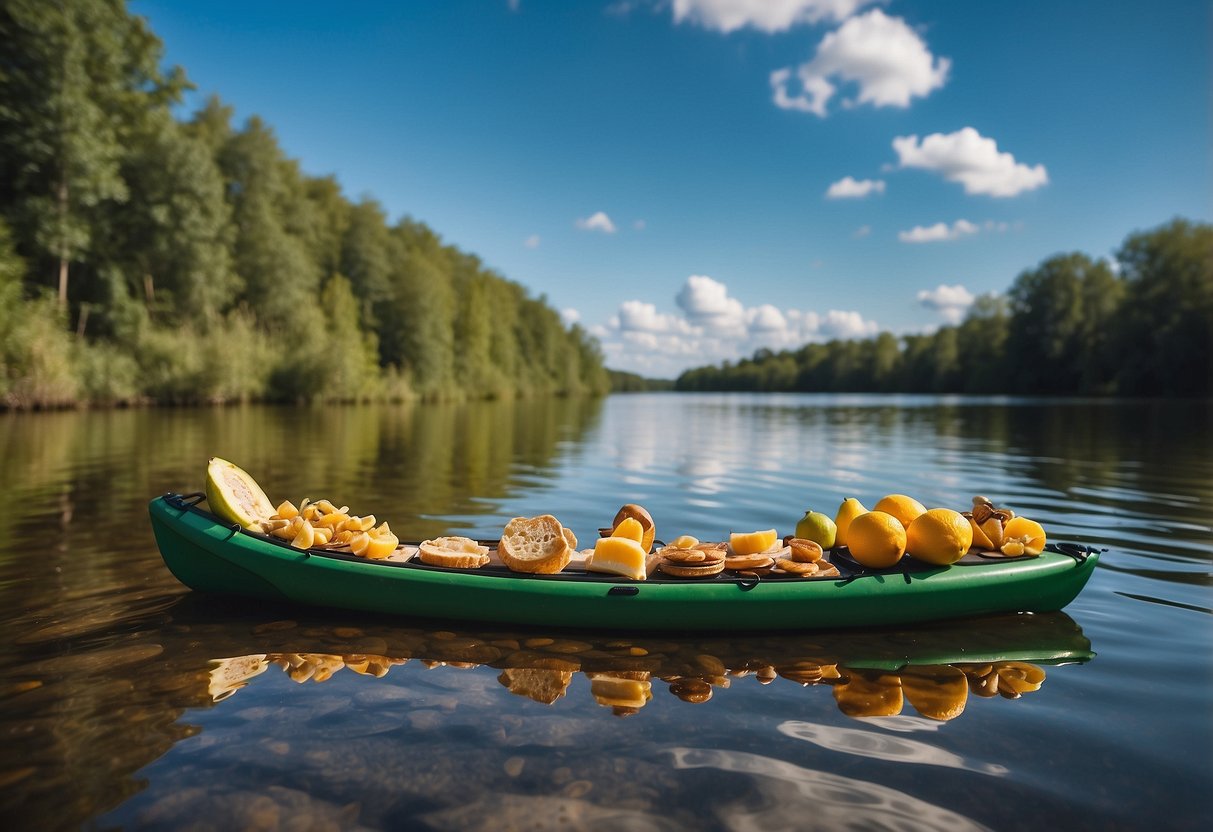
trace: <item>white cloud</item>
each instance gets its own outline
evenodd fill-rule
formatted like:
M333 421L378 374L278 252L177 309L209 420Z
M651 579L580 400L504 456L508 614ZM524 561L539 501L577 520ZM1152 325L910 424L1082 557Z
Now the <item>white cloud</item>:
M905 243L920 243L946 241L951 241L980 232L980 227L975 224L963 219L958 219L950 227L942 221L930 226L916 226L908 231L902 231L898 233L898 239Z
M951 134L932 133L921 140L915 135L894 138L892 145L898 156L901 168L919 168L938 173L949 181L962 183L967 194L983 194L998 197L1009 197L1048 184L1048 174L1042 163L1031 167L1016 161L1012 154L999 151L995 140L981 136L973 127L965 127Z
M659 334L690 334L694 331L687 321L679 317L658 312L654 304L636 300L627 300L620 305L616 327L623 332L639 332Z
M636 219L633 223L634 230L638 231L642 231L646 228L646 224L645 220L641 219Z
M826 197L830 199L851 198L862 198L874 193L884 194L886 183L882 180L873 180L869 179L857 180L850 176L845 176L844 178L831 184L827 190Z
M524 242L525 247L532 249L538 248L540 244L541 240L539 235L529 235Z
M843 101L844 107L859 105L908 107L912 98L925 96L945 84L950 67L950 59L933 56L924 41L902 18L886 16L879 8L849 19L836 30L826 35L819 44L814 58L795 70L802 90L797 94L788 91L793 72L790 67L775 70L770 77L775 104L781 108L810 112L822 117L826 116L828 103L838 89L831 79L858 84L857 97Z
M661 313L654 304L638 300L625 301L606 325L589 330L601 341L611 367L672 377L686 368L749 356L758 348L786 349L832 338L863 338L875 335L880 327L853 311L831 310L823 314L812 311L779 308L769 303L749 308L728 294L726 285L702 274L689 276L675 298L682 315Z
M870 236L872 232L871 226L866 224L856 229L851 235L853 239L861 239Z
M937 311L948 322L952 324L959 323L965 313L973 303L976 298L962 285L948 285L942 284L932 290L923 290L918 292L917 299L922 306Z
M617 230L615 225L605 212L599 211L586 218L580 218L576 220L575 224L577 228L584 230L594 230L601 231L608 234L614 234Z
M580 312L574 308L565 308L560 311L560 316L566 327L567 327L579 322L581 318Z
M815 23L824 20L843 21L864 6L870 5L877 0L673 0L672 6L675 23L691 22L712 30L727 33L748 26L767 33L784 31L798 24Z

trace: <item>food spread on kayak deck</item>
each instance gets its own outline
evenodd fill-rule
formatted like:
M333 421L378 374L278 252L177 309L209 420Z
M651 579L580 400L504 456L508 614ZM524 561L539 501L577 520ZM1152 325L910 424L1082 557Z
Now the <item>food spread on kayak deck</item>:
M609 526L601 527L593 548L579 550L576 534L551 514L510 519L494 546L462 536L444 536L412 545L402 544L387 522L378 522L374 514L359 515L326 499L273 503L248 472L225 460L213 457L208 465L206 493L213 514L250 532L268 534L299 549L348 554L373 560L420 563L445 568L470 570L493 566L524 574L551 575L566 571L599 573L642 581L654 576L695 581L727 573L744 577L837 578L841 574L826 552L837 549L861 568L888 569L908 558L927 564L948 566L973 553L988 557L1036 557L1044 550L1048 538L1040 524L995 505L985 496L974 496L970 511L927 507L905 494L887 494L869 512L856 497L844 498L833 520L822 512L807 511L792 533L781 537L776 529L731 533L729 541L703 542L686 533L659 547L655 521L645 508L631 503L620 508Z
M641 505L623 505L590 546L580 546L577 534L552 513L510 519L495 538L477 540L453 534L404 544L382 518L328 499L272 502L252 477L225 459L210 460L205 495L167 494L148 504L152 526L164 563L183 584L197 591L390 614L521 625L659 632L766 631L882 626L1011 612L1060 611L1077 596L1095 569L1100 555L1082 545L1047 543L1042 527L983 497L973 498L971 512L927 508L907 495L889 494L870 513L855 497L843 500L835 519L809 510L789 535L774 527L732 532L726 540L704 540L682 528L663 542L656 519ZM211 512L197 508L204 495Z

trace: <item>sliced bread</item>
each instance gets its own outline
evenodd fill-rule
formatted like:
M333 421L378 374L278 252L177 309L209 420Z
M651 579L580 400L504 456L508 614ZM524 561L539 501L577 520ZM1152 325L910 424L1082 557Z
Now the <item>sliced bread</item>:
M514 518L506 525L498 546L498 554L504 564L513 571L537 574L554 574L559 572L568 564L572 551L560 522L553 515L542 515L532 518Z
M431 540L423 541L419 546L419 559L427 564L452 568L479 568L489 563L488 547L480 545L467 537L441 537Z

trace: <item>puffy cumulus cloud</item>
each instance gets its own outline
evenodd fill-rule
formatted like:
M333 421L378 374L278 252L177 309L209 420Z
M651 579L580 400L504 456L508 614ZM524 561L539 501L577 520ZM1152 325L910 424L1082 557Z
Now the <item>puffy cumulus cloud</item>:
M826 117L828 103L838 89L830 78L846 83L853 82L858 86L857 96L844 101L844 106L859 105L908 107L913 97L924 97L946 82L951 63L949 58L935 57L918 34L902 18L886 16L879 8L849 19L822 39L812 60L800 66L795 72L801 88L798 94L789 89L794 71L789 66L775 71L770 76L774 103L781 108L803 111Z
M608 215L605 212L599 211L586 218L580 218L575 221L575 226L582 230L600 231L609 234L614 234L617 229L615 225Z
M560 311L560 316L566 327L567 327L579 322L581 318L580 312L574 308L565 308Z
M999 151L995 140L983 136L973 127L966 127L949 134L934 133L922 139L915 135L894 138L892 145L902 168L919 168L941 174L946 180L962 184L967 194L982 194L997 197L1008 197L1043 186L1049 182L1047 171L1043 163L1032 166L1017 162L1011 153Z
M618 329L624 332L691 334L694 330L687 321L674 315L659 313L654 304L636 300L630 300L622 303L615 321Z
M826 197L830 199L853 198L862 198L874 193L881 194L885 193L886 183L882 180L873 180L869 179L857 180L850 176L845 176L844 178L831 184L827 190Z
M673 15L676 23L691 23L724 33L747 27L753 28L769 33L784 31L799 24L816 23L823 20L842 21L864 6L871 5L878 0L672 0Z
M848 311L830 310L822 317L818 319L816 333L820 339L845 339L866 338L874 336L879 333L879 327L876 322L863 318L861 314L855 311Z
M605 326L591 327L590 332L600 339L611 367L671 377L688 367L736 359L753 353L757 348L789 349L811 341L873 337L880 328L854 311L831 310L822 314L813 311L779 308L771 303L748 307L729 295L726 285L705 275L691 275L674 298L682 314L660 313L654 304L638 300L625 301Z
M920 243L946 241L951 241L980 232L980 227L973 223L963 219L958 219L950 226L942 221L930 226L917 226L907 231L899 231L898 238L902 243Z
M865 224L856 229L850 236L854 239L862 239L871 235L872 231L871 226Z
M738 300L729 296L725 285L707 276L693 275L688 277L675 299L676 303L685 313L689 321L697 325L709 327L717 331L735 333L745 328L745 310L743 304Z
M965 313L973 303L976 298L962 285L948 285L942 284L932 290L923 290L918 292L917 297L918 302L923 306L938 312L947 322L954 324L959 323Z
M532 249L538 248L540 244L541 240L539 235L529 235L524 242L525 247Z

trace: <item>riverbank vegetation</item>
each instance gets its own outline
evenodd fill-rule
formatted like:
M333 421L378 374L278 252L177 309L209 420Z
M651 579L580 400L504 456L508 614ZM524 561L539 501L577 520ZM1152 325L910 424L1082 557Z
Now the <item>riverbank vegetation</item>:
M884 392L1058 395L1213 396L1213 226L1177 219L1158 228L1129 235L1110 263L1081 253L1061 254L1019 274L1007 294L978 297L962 322L927 333L897 336L885 331L867 340L836 340L783 351L759 350L749 359L687 370L675 381L677 390L836 392Z
M393 221L373 198L350 201L334 178L307 175L280 147L270 126L255 117L233 127L231 109L215 97L185 120L172 112L190 85L181 69L161 70L162 45L141 18L129 14L121 0L83 0L54 4L15 0L0 7L0 226L0 407L25 408L91 403L352 400L604 393L610 385L598 345L580 326L566 327L554 309L412 218Z

